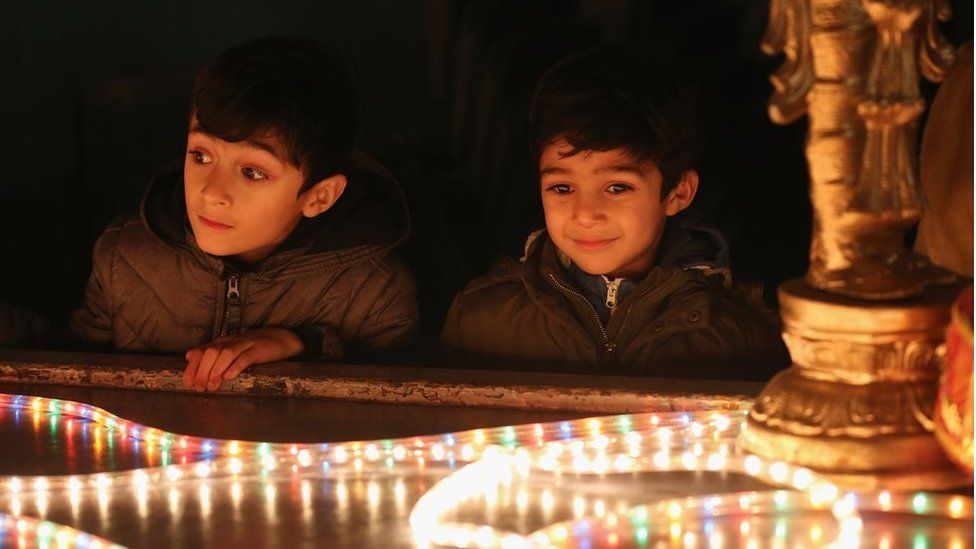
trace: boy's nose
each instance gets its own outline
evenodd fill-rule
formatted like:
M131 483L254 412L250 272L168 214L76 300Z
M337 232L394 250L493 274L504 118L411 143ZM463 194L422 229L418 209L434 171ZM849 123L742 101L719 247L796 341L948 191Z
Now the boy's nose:
M231 198L225 176L218 173L218 170L212 170L207 175L201 192L206 202L212 205L220 205L231 203Z
M591 226L597 224L605 217L600 198L580 196L574 203L573 208L573 220L578 224L584 226Z

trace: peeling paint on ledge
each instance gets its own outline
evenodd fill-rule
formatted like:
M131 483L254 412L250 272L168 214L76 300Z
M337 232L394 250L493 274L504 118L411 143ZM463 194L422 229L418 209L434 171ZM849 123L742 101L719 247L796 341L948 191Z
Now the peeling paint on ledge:
M600 413L605 414L645 411L675 411L707 408L729 409L748 404L763 386L758 383L637 378L564 374L303 363L278 363L252 367L235 379L224 383L216 393L261 396L286 396L400 404L457 405L490 408L506 408ZM178 392L194 392L182 386L183 361L176 357L13 350L3 349L0 353L0 383L68 385Z

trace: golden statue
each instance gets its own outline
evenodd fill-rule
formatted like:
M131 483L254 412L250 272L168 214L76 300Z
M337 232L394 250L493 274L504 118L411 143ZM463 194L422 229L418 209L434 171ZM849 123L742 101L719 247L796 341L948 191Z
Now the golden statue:
M957 292L953 275L904 247L904 233L918 221L921 209L917 178L916 123L925 106L919 92L919 72L931 80L942 80L951 65L954 51L937 30L937 21L951 16L945 0L772 0L769 27L762 47L769 54L785 52L786 61L771 79L776 92L770 102L770 117L782 125L808 114L809 132L806 150L814 215L809 269L804 280L787 281L778 290L786 340L794 366L775 376L757 399L740 442L751 452L816 468L854 486L904 488L949 486L966 481L948 463L931 431L941 349L952 299Z

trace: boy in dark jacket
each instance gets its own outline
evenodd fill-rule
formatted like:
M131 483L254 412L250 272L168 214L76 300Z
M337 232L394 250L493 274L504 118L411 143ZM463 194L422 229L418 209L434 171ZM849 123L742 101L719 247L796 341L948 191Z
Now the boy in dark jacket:
M786 354L774 322L731 284L727 246L720 234L690 220L683 212L694 200L699 182L695 166L695 119L691 89L672 80L673 74L620 48L594 50L565 60L544 75L537 87L530 112L530 137L537 156L546 229L530 236L523 258L469 284L452 305L442 336L448 345L481 355L551 363L584 363L600 372L694 378L763 378L786 364Z
M263 38L228 49L201 72L194 87L185 162L161 170L146 193L139 215L109 225L94 247L92 272L82 307L71 315L69 325L75 335L86 341L125 350L186 353L185 384L210 391L251 365L295 357L336 359L351 347L374 349L402 344L411 337L418 318L411 272L390 252L405 239L408 228L408 210L397 183L377 164L352 152L358 125L358 98L352 73L343 59L313 42Z

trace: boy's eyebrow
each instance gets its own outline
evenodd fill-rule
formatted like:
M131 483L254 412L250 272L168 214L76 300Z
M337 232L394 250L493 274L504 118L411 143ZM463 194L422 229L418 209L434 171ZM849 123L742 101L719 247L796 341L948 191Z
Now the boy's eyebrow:
M269 153L275 157L276 159L281 160L281 156L273 146L269 143L265 141L258 139L250 138L245 140L246 143Z
M640 166L633 164L615 164L603 166L595 170L594 173L602 174L610 172L613 173L630 173L635 175L642 176L646 173Z
M244 143L267 152L280 161L283 159L275 148L271 144L266 141L254 138L244 139ZM202 129L195 121L190 127L189 132L191 134L197 134L209 137L216 137Z
M540 175L547 175L552 174L563 175L571 173L568 169L555 166L545 166L540 171Z
M639 166L634 164L615 164L598 167L593 173L599 174L614 173L630 173L639 176L644 176L647 172ZM568 169L556 166L545 166L540 171L540 176L548 175L552 174L557 175L566 175L572 172Z

